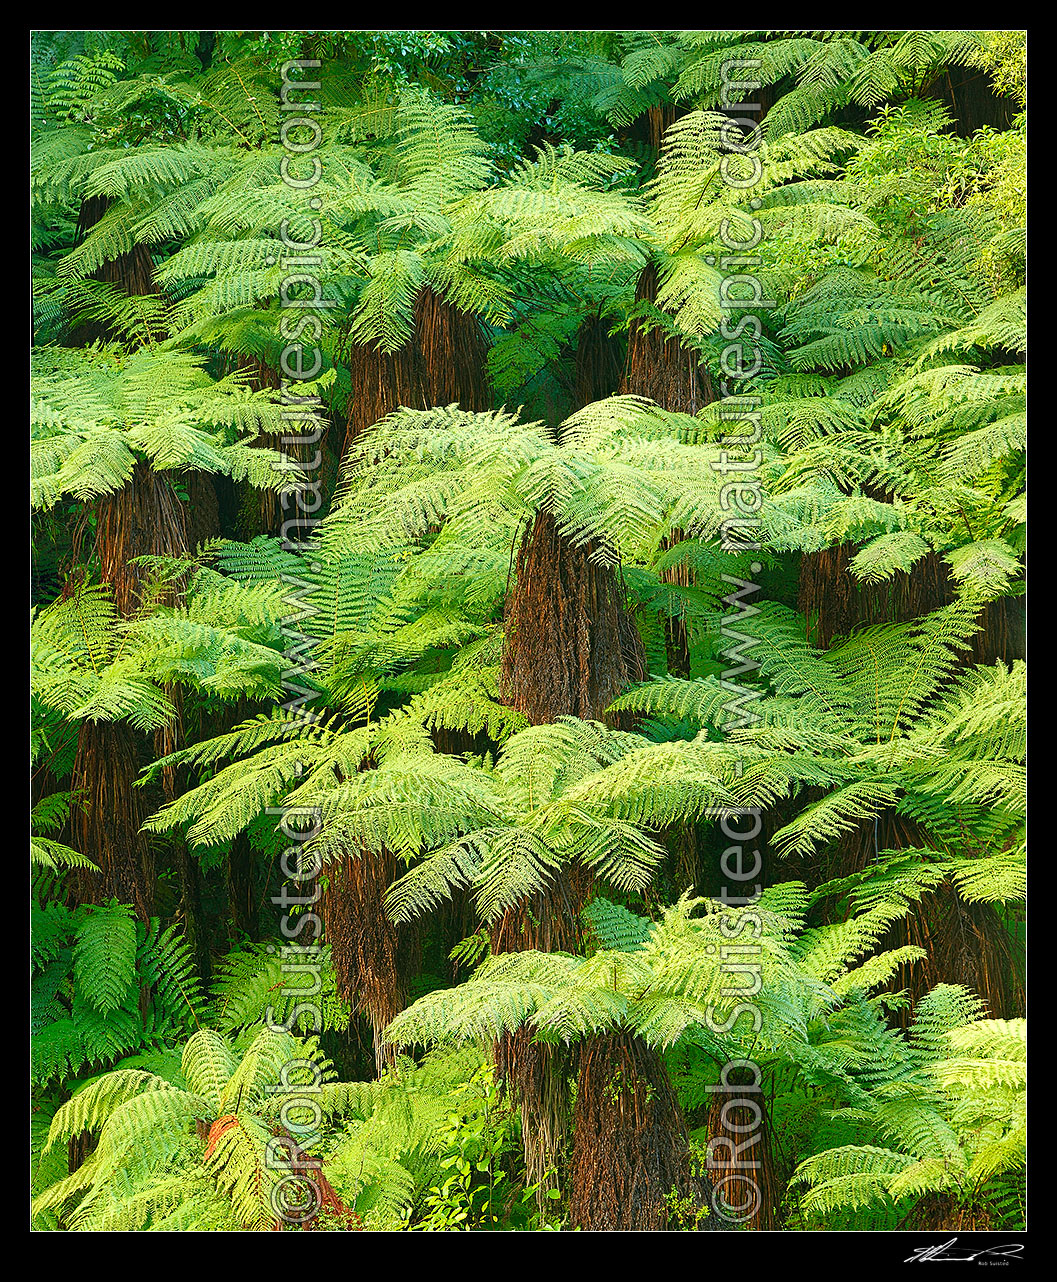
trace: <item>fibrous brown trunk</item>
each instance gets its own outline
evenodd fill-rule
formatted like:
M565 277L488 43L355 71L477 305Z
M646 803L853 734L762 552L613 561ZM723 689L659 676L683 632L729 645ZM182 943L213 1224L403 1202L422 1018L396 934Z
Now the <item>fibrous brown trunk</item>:
M852 574L848 566L857 549L852 544L844 543L802 555L799 574L798 607L808 620L809 642L820 648L828 648L835 638L849 635L854 627L882 622L905 622L940 608L952 600L952 587L947 565L933 553L929 553L911 572L897 571L892 579L876 584L860 584Z
M282 523L282 511L279 497L274 491L255 488L246 481L242 481L236 486L239 500L238 533L242 539L249 540L260 534L276 534ZM248 373L248 386L255 391L280 389L281 381L277 370L262 360L244 356L236 362L237 368ZM265 438L258 442L259 446L275 447L273 439Z
M183 932L193 955L197 972L203 983L208 984L212 977L212 961L209 938L202 900L203 893L201 869L198 860L192 856L185 841L177 837L173 843L174 859L179 880L182 924Z
M775 1138L762 1094L734 1087L730 1090L720 1090L713 1095L706 1125L709 1136L707 1167L712 1182L736 1211L739 1225L744 1228L767 1231L779 1229L778 1214L786 1184L779 1172L775 1149Z
M648 322L644 317L636 316L629 326L627 359L620 392L650 398L664 410L694 415L715 399L708 371L696 353L675 336L667 336L664 330ZM635 299L637 304L656 304L660 273L652 261L640 273Z
M654 153L659 154L662 146L665 132L676 119L679 113L678 109L673 103L651 105L646 112L648 144Z
M492 954L529 950L545 952L577 952L582 948L584 937L580 914L591 893L594 878L592 870L579 865L570 865L559 870L548 887L525 903L507 910L489 929Z
M702 844L698 827L694 822L675 822L657 834L664 841L668 854L663 871L662 894L663 902L673 901L690 888L701 894L708 893L702 882L704 872ZM657 894L661 887L654 881L652 892Z
M1025 992L1010 932L993 904L969 902L961 898L954 887L944 881L909 910L907 917L896 922L878 945L879 950L915 945L925 949L927 956L920 961L902 966L891 982L892 989L907 991L912 1006L899 1014L904 1025L910 1020L915 1003L938 984L959 984L978 994L986 1005L988 1018L1019 1018L1025 1014Z
M368 428L399 407L424 408L424 397L412 350L408 346L393 352L384 352L368 346L353 344L349 349L346 359L351 387L346 409L346 432L343 457Z
M187 476L188 503L187 508L187 542L189 550L193 552L202 544L221 536L220 504L215 481L211 476L193 469Z
M617 1032L589 1039L580 1048L570 1179L569 1219L573 1226L588 1231L662 1231L685 1221L687 1208L705 1209L711 1192L706 1183L691 1177L686 1125L659 1053L629 1032ZM714 1213L710 1212L700 1227L714 1227Z
M609 334L609 324L600 314L586 319L578 331L575 354L574 395L577 409L599 400L615 395L620 387L623 369L619 343Z
M80 723L77 752L70 787L80 800L71 813L71 836L74 847L96 862L99 873L82 868L71 879L72 896L77 904L104 902L112 898L135 907L137 914L146 922L154 912L154 860L149 843L139 831L148 814L143 791L132 786L140 770L139 735L126 722L96 722L85 720Z
M665 642L667 671L670 675L689 676L691 668L690 637L682 594L673 591L669 596L668 613L665 618ZM660 579L676 588L691 589L695 584L693 570L685 560L661 570ZM661 540L661 551L668 551L684 540L684 532L677 529Z
M1025 993L1008 928L993 904L967 902L945 881L908 908L907 915L893 923L876 947L881 951L913 945L925 948L927 957L902 967L889 985L894 991L907 991L911 1005L897 1016L904 1026L912 1017L914 1004L939 983L957 984L976 992L986 1004L989 1018L1015 1018L1024 1014ZM812 885L850 876L869 868L881 850L908 850L936 848L926 829L909 818L888 811L878 817L877 825L865 824L842 838L827 856L783 873L783 877L802 876Z
M186 512L169 479L153 470L146 460L139 460L129 483L114 493L99 499L96 508L95 556L98 560L101 580L110 586L117 609L125 617L132 615L141 603L143 583L151 577L150 572L135 561L139 556L152 556L179 559L188 556Z
M715 399L708 370L693 351L674 337L665 337L663 330L648 327L644 319L636 317L630 325L626 366L620 388L621 393L647 397L669 412L696 414ZM676 614L665 620L668 671L677 675L690 675L689 638L685 620ZM655 304L659 283L657 264L650 263L641 272L637 286L636 303ZM683 564L661 571L662 580L675 586L692 587L695 579L689 566ZM682 540L683 532L674 529L661 545L666 551Z
M99 499L96 505L95 554L99 561L101 581L110 585L118 610L128 617L139 603L139 590L146 572L133 563L136 557L147 555L179 558L187 555L188 543L186 514L168 476L156 473L145 460L138 461L130 481L118 491ZM146 245L137 243L131 250L101 264L92 278L117 286L131 297L157 293L151 255ZM78 240L103 217L110 203L109 197L86 197L79 211ZM83 346L99 339L110 340L113 336L103 325L92 323L75 328L66 338L67 346ZM83 527L74 538L74 557L79 556ZM72 575L66 593L76 588L79 579L76 573Z
M920 1200L907 1218L899 1227L919 1231L933 1231L986 1232L993 1229L991 1210L984 1206L962 1203L955 1196L947 1194L931 1194Z
M230 937L232 947L239 947L246 939L256 943L260 934L258 889L257 884L257 856L245 833L240 833L232 841L225 869Z
M548 1193L557 1186L557 1172L567 1127L570 1104L570 1058L568 1048L558 1045L533 1042L531 1030L523 1027L505 1035L495 1044L494 1055L497 1077L504 1085L519 1109L527 1185L536 1187L539 1206L545 1207Z
M398 871L393 855L365 851L357 855L351 852L327 865L327 887L320 905L339 994L353 1009L366 1015L372 1029L376 1072L380 1076L392 1061L394 1050L382 1041L383 1031L407 1003L405 941L385 910L384 898Z
M980 127L1006 131L1011 127L1018 105L1014 99L997 92L990 76L973 67L946 66L941 74L928 88L924 96L940 101L949 109L952 121L952 132L963 138L970 138Z
M140 769L140 737L126 722L96 723L85 721L80 726L71 786L82 798L70 821L74 846L96 862L101 872L80 871L71 885L75 901L82 903L111 898L133 904L144 921L153 913L155 891L154 862L150 845L139 830L147 814L145 793L133 786ZM102 582L110 587L116 607L123 616L131 616L142 603L142 589L151 572L136 563L136 558L147 555L181 558L187 555L187 516L168 476L155 472L146 460L139 460L127 485L97 501L94 552ZM152 258L147 247L138 243L131 251L101 265L93 277L119 287L132 297L155 293ZM110 201L100 196L82 202L78 228L80 237L103 216ZM68 345L75 346L113 337L102 325L90 324L76 328L67 338ZM83 570L73 569L62 592L67 597L79 591ZM74 539L74 560L78 560L85 527L83 522Z
M857 548L852 544L844 543L801 556L799 575L798 608L807 620L807 638L812 645L825 650L837 637L847 637L856 627L885 622L904 623L953 603L957 586L944 559L931 551L909 571L896 571L891 579L875 584L864 584L855 579L849 567ZM964 662L974 664L993 664L998 658L1007 662L1024 657L1022 598L1005 597L986 603L981 613L980 628L973 638Z
M417 350L424 394L429 406L457 404L464 410L478 412L487 409L490 403L490 392L485 373L487 345L478 319L441 298L428 286L424 286L416 299L414 345Z
M653 155L644 162L644 169L648 174L660 153L665 131L686 109L672 103L657 103L649 106L642 112L627 126L620 131L619 137L622 143L647 147Z
M494 1047L497 1073L517 1103L520 1112L527 1183L537 1186L541 1207L549 1190L557 1186L555 1178L570 1108L570 1060L567 1048L533 1041L531 1031L524 1027L511 1034L505 1034ZM490 947L492 955L526 950L579 953L584 941L581 912L589 894L594 876L582 866L559 869L552 884L528 903L508 910L490 928Z
M609 704L630 684L646 679L643 643L623 602L619 580L614 569L591 560L598 547L593 541L578 546L560 532L553 514L540 510L523 539L517 555L514 586L506 605L506 634L501 667L500 691L504 702L524 713L532 724L551 723L564 714L585 720L601 718Z
M283 491L255 488L248 480L235 484L238 504L236 531L240 539L247 541L261 534L281 535L285 543L296 543L303 540L323 516L336 480L337 463L328 445L332 435L332 421L328 421L320 401L312 396L301 397L296 385L283 389L284 429L279 437L263 437L251 443L254 447L278 450L284 457L289 488ZM277 369L264 360L246 356L237 361L236 368L248 373L248 386L254 391L282 389L284 381ZM311 418L313 414L320 425L318 431L312 427ZM303 472L305 480L296 480L296 468ZM208 477L198 483L209 483Z
M546 724L565 714L586 719L601 719L609 703L631 683L645 678L645 661L641 639L624 605L616 572L591 560L594 544L576 546L559 533L554 515L541 510L523 538L516 561L514 587L508 599L500 687L503 701L523 712L532 724ZM525 1029L500 1041L496 1051L498 1072L519 1102L528 1181L538 1184L541 1199L550 1187L568 1112L569 1087L566 1061L554 1047L534 1043ZM583 869L564 868L543 895L506 913L492 929L492 953L529 949L578 951L581 943L580 913L590 889L590 878Z
M148 245L137 243L130 250L102 263L89 277L105 284L116 286L130 296L144 296L158 292L153 275L153 262ZM83 321L68 332L63 343L69 347L83 347L98 341L111 342L116 336L103 321ZM79 210L76 239L81 242L85 235L105 214L111 203L110 197L94 196L83 199Z
M350 344L344 354L351 384L346 413L345 453L365 430L399 407L419 409L456 404L466 411L479 412L490 406L490 392L485 372L487 345L478 319L439 297L429 286L424 286L416 299L413 337L406 345L390 353L368 345Z
M209 939L202 901L202 876L200 864L191 854L183 833L170 835L169 844L180 886L180 908L184 935L195 959L198 974L203 983L208 983L213 975ZM176 688L171 694L177 713L175 721L154 732L153 754L157 761L177 751L183 730L183 700L181 688ZM186 769L169 765L160 770L159 779L164 802L170 804L191 785Z

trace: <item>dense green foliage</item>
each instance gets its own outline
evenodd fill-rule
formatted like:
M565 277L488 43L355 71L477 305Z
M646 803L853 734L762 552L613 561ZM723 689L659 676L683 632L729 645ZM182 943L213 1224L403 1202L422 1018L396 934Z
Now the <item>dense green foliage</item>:
M1025 1217L1025 37L1020 31L659 31L36 32L31 49L34 348L32 356L32 1215L36 1231L377 1231L1018 1229ZM729 1136L751 1133L750 1180Z

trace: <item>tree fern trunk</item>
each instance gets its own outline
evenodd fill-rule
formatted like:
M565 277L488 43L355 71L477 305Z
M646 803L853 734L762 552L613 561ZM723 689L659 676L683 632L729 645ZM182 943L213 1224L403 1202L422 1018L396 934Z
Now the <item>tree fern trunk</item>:
M659 1053L628 1031L592 1038L580 1047L570 1179L569 1217L573 1226L588 1231L661 1231L679 1225L672 1195L694 1209L708 1208L711 1190L706 1181L696 1181L690 1176L686 1125ZM701 1227L718 1227L711 1212Z
M645 679L645 660L641 640L624 605L616 572L591 560L594 544L574 546L558 529L554 516L541 510L523 538L516 560L514 586L507 600L505 642L502 660L500 690L504 702L524 713L532 724L550 723L563 715L600 720L607 706L630 684Z
M1024 1015L1025 993L1009 931L994 904L963 901L954 887L944 881L909 908L906 916L895 922L877 945L879 951L913 945L924 947L928 957L901 968L889 985L894 991L907 990L912 1007L898 1014L904 1027L912 1017L914 1004L939 983L963 985L978 993L988 1007L989 1018L1015 1018ZM782 880L803 875L811 886L866 870L876 860L878 850L942 849L924 827L905 817L889 812L879 815L877 825L863 825L840 840L830 852L803 868L789 867L782 870Z
M930 1194L917 1203L914 1209L899 1227L919 1231L932 1231L987 1232L993 1229L992 1217L988 1207L977 1204L966 1205L950 1194Z
M197 470L192 470L187 477L188 502L187 511L187 541L189 550L193 552L203 543L222 536L220 501L216 483L213 478Z
M630 683L644 678L645 664L641 641L623 602L616 572L591 561L592 545L576 547L559 533L553 514L540 511L524 537L517 556L514 587L508 599L500 687L504 701L523 712L534 725L552 722L563 715L599 720L610 702ZM552 1185L568 1113L569 1087L566 1062L553 1047L535 1044L525 1032L503 1039L497 1048L497 1067L519 1104L528 1181L539 1185L540 1202ZM565 869L537 902L509 911L492 931L492 952L529 949L578 951L582 943L579 915L590 888L580 869Z
M179 559L188 555L186 510L169 480L154 471L145 460L136 463L131 481L120 490L99 500L96 507L95 556L98 562L101 580L111 587L116 607L126 617L132 615L142 602L142 589L151 572L135 562L136 558L147 555Z
M429 286L424 286L416 300L414 316L414 337L403 347L389 353L364 344L349 344L344 355L350 378L351 388L345 415L347 423L343 456L365 430L401 406L418 409L455 404L470 412L489 409L492 397L485 373L486 343L478 319L440 298Z
M708 371L700 362L698 355L676 337L667 337L660 328L650 326L645 318L636 316L630 323L627 357L621 392L650 398L667 411L695 414L715 399ZM656 304L660 277L656 264L651 262L641 271L635 296L636 304Z
M590 317L582 323L577 334L574 371L574 396L577 409L615 394L619 391L623 374L623 355L620 342L609 334L609 324L600 314Z
M150 845L139 829L149 813L142 790L132 787L140 769L140 735L124 722L81 722L70 788L81 798L71 813L71 834L74 846L98 864L99 873L80 869L71 879L72 898L79 904L104 902L112 898L135 906L138 915L146 921L153 915L155 892L154 860Z
M570 1057L566 1048L533 1042L530 1029L505 1034L495 1045L496 1072L516 1101L521 1114L521 1134L527 1182L537 1186L537 1199L542 1209L549 1191L557 1186L557 1172L570 1112ZM490 930L491 953L521 953L529 949L543 953L580 953L585 943L580 914L589 898L592 878L588 868L562 868L544 894L534 896L531 903L508 909Z
M485 373L487 346L479 320L441 298L427 285L420 290L415 307L415 346L419 352L423 391L429 406L457 404L464 410L475 412L484 411L491 406L491 393Z
M648 107L645 112L640 113L630 125L621 131L620 138L622 145L631 144L645 145L652 153L654 163L659 155L665 131L683 113L680 107L672 103L657 103Z
M256 943L260 935L259 912L259 892L257 882L257 856L245 834L240 834L233 839L226 866L226 885L231 946L236 947L246 939Z
M553 513L540 510L521 541L514 569L514 585L506 603L506 632L499 687L503 701L523 712L532 724L550 723L565 715L599 720L616 695L647 675L642 641L624 604L617 572L591 560L594 544L576 546L559 532ZM497 1068L519 1103L527 1176L545 1195L558 1162L569 1109L569 1065L556 1047L534 1043L524 1029L497 1044ZM581 870L564 870L538 901L507 913L492 930L492 952L527 949L581 951L580 912L591 889ZM582 329L577 354L577 393L583 404L616 390L617 369L600 320ZM572 1169L573 1194L587 1215L596 1195L583 1180L590 1164L584 1160ZM648 360L640 340L636 362ZM605 1173L597 1172L594 1178L605 1183Z
M715 399L709 373L696 354L674 337L666 338L661 330L648 328L643 318L634 318L630 326L626 365L620 389L622 393L647 397L668 411L695 415ZM677 675L688 675L690 667L689 640L684 622L677 616L665 621L669 671ZM636 303L656 304L659 274L656 264L650 263L641 272L636 291ZM662 580L676 586L693 587L693 575L687 566L676 566L662 572ZM683 539L682 531L674 530L661 546L666 550Z
M744 1104L745 1094L735 1088L730 1091L718 1091L713 1095L706 1125L709 1136L709 1156L706 1164L712 1181L721 1191L728 1190L730 1203L748 1203L744 1212L749 1217L740 1223L742 1227L753 1230L772 1231L780 1228L778 1214L787 1180L780 1171L776 1151L776 1138L766 1108L766 1102L760 1095L752 1094L753 1106ZM758 1205L750 1215L751 1202L758 1198ZM757 1116L756 1104L763 1115Z
M495 1046L494 1055L497 1075L517 1104L520 1113L526 1183L537 1188L537 1201L541 1210L546 1209L549 1192L558 1188L558 1171L568 1126L570 1103L570 1061L568 1049L562 1046L534 1043L529 1029L521 1028L511 1034L505 1034Z
M885 622L907 622L950 604L956 597L956 584L945 561L932 551L908 572L896 571L891 579L875 584L861 584L851 573L850 562L857 549L852 544L844 543L801 556L798 591L798 608L807 620L807 639L818 648L828 649L836 638L849 635L856 627ZM998 658L1007 662L1024 657L1022 598L1003 597L987 603L981 612L980 627L963 662L975 664L993 664Z
M184 841L177 839L174 843L174 858L179 879L183 931L193 955L198 975L203 984L208 985L212 978L212 961L208 929L202 903L202 877L199 863L191 854Z
M557 1174L570 1113L570 1055L565 1047L533 1042L531 1031L523 1027L512 1034L505 1034L495 1046L495 1061L498 1075L517 1102L520 1114L527 1183L537 1186L537 1197L542 1210L549 1192L557 1186ZM589 895L593 878L588 869L574 867L561 870L545 893L535 896L530 903L508 910L490 929L490 947L493 955L526 950L581 953L584 941L580 914Z
M616 572L590 561L591 545L575 547L559 533L553 515L540 511L521 543L515 568L515 585L508 599L500 688L504 701L523 712L534 725L552 722L562 715L599 720L610 702L630 683L644 678L645 664L641 641L623 602ZM539 1184L541 1198L550 1187L568 1112L567 1065L554 1048L533 1043L526 1033L504 1039L497 1048L497 1068L519 1102L526 1164L530 1182ZM582 944L580 913L590 889L590 880L581 869L563 869L543 896L504 915L492 930L492 952L528 949L578 951Z
M394 856L365 851L357 855L351 852L326 867L328 883L321 907L339 994L356 1011L365 1015L371 1027L376 1071L379 1077L393 1060L394 1050L382 1041L383 1030L407 1004L407 932L394 925L385 910L384 898L397 873Z
M182 833L172 834L169 844L180 888L180 908L183 932L194 957L199 978L205 985L211 981L212 971L209 931L202 904L202 871L198 860L192 856ZM177 721L155 732L153 748L155 759L162 759L177 750L184 734L183 715L184 707L182 691L178 688L171 693L177 710ZM161 792L166 804L173 802L190 784L188 770L169 766L160 771Z
M274 491L256 489L247 481L240 481L236 486L238 501L238 538L247 541L261 534L277 534L281 529L283 516L280 498ZM252 390L279 389L281 382L278 372L263 360L246 356L235 361L235 367L248 375L248 385ZM258 444L274 449L277 444L272 438L265 438Z
M848 568L856 550L853 544L843 543L801 556L797 606L807 619L810 643L821 649L829 648L835 638L849 635L856 626L885 622L905 622L940 608L953 600L953 588L946 564L931 552L909 572L897 571L892 579L875 584L860 584Z
M153 262L148 245L137 242L129 251L102 263L90 278L105 284L117 286L129 296L141 296L158 293L153 276ZM64 341L68 347L83 347L98 341L111 342L116 336L103 321L84 321L75 325L68 333ZM91 196L82 200L78 215L77 240L81 241L86 233L103 217L112 202L107 196Z
M155 889L153 858L148 843L138 830L147 814L142 791L132 787L140 768L140 736L125 723L85 723L81 725L73 771L74 787L83 791L85 810L76 814L70 828L79 849L99 864L101 874L84 873L77 878L74 893L80 903L113 897L133 905L144 920L153 912ZM123 615L130 616L139 605L146 572L135 560L144 554L179 558L187 555L186 514L170 480L140 460L126 486L96 502L94 552L102 582L110 586L116 606ZM120 287L131 297L155 292L152 258L146 246L138 243L131 251L103 264L94 275L97 279ZM83 201L79 221L80 236L103 216L109 202L101 197ZM72 347L113 336L95 324L76 327L66 339ZM66 596L77 590L82 574L75 569L63 590ZM74 557L78 558L84 525L74 539Z

